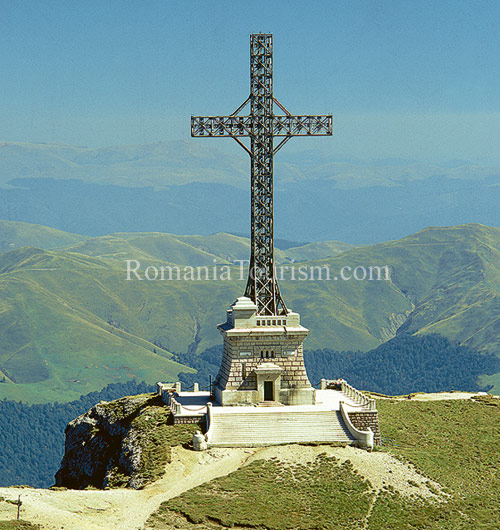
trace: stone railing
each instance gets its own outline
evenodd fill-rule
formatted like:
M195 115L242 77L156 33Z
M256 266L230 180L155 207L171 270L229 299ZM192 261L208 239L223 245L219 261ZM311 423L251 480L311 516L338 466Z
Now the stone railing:
M171 394L170 399L169 407L172 412L174 415L178 415L182 413L182 405L175 398L173 394Z
M163 401L170 409L174 415L182 413L182 407L180 403L176 400L174 395L176 392L180 392L180 383L170 384L172 383L163 383L157 382L157 394L161 397Z
M341 390L341 384L344 380L340 379L334 380L323 379L325 378L321 379L320 386L321 390L332 389L337 390Z
M370 398L352 386L343 379L329 380L331 379L321 379L321 390L325 390L328 388L334 388L340 390L348 397L360 405L367 408L369 410L377 410L377 402L373 399Z
M352 386L348 384L345 380L341 379L333 380L321 379L321 390L329 389L341 390L345 395L353 400L360 405L365 407L371 410L376 410L376 400L370 398Z
M180 382L172 383L167 383L157 382L156 385L157 394L161 397L162 397L163 399L166 394L175 392L179 393L181 390L181 384Z
M368 397L358 390L352 386L348 384L345 380L341 380L341 389L344 394L356 402L370 410L376 410L376 400Z

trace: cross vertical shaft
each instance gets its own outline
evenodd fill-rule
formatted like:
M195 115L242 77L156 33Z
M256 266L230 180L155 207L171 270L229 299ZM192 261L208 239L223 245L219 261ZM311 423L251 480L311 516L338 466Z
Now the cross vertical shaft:
M287 110L273 95L273 40L271 34L251 34L250 39L250 97L230 116L191 116L191 136L196 137L232 137L249 153L251 160L251 251L248 280L245 293L257 306L257 313L263 315L283 315L288 313L280 293L275 273L274 252L273 195L273 156L292 136L324 136L333 134L333 115L307 115L293 116ZM246 116L237 115L250 102L250 114ZM273 114L275 104L286 114L281 116ZM250 149L239 139L243 137L250 137ZM278 145L274 147L274 137L283 137Z
M254 133L251 139L251 250L249 273L245 295L254 301L258 300L259 313L269 315L286 314L286 307L280 294L274 269L273 184L273 151L274 147L273 132L273 62L272 35L259 34L251 36L250 53L250 115L253 116Z

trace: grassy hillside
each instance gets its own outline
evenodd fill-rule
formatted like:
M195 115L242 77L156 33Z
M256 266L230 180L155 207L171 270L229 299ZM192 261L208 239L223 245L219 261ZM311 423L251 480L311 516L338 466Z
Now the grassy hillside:
M184 236L179 236L161 233L135 233L125 234L120 233L90 239L78 245L66 248L65 251L82 253L87 255L119 259L122 266L126 259L136 259L146 264L159 261L163 264L171 264L199 266L206 265L210 266L216 263L228 263L228 259L236 259L242 245L244 249L243 256L247 256L249 247L248 240L244 239L245 244L241 245L237 237L224 234L201 237L199 243L195 240L192 244L183 240Z
M24 246L31 246L46 249L55 249L73 245L85 240L86 236L70 233L39 225L21 222L0 220L0 253L15 249Z
M328 241L324 242L314 242L298 247L289 248L287 251L280 251L277 257L283 260L293 260L297 262L319 259L328 258L347 251L353 248L353 245L338 241Z
M132 258L151 263L156 260L172 264L197 266L232 263L241 260L248 260L250 255L250 242L249 238L223 233L213 234L208 236L167 234L159 233L119 233L88 239L78 244L65 248L66 251L82 253L91 256L96 256L123 260ZM275 256L278 263L303 262L313 259L321 259L336 256L354 247L350 244L334 241L312 243L298 247L291 247L284 250L275 248Z
M41 527L39 525L31 523L27 521L19 520L20 521L13 520L9 521L5 520L0 522L0 530L41 530Z
M364 459L364 465L354 468L349 459L342 462L324 453L310 464L283 462L278 459L256 461L228 475L197 487L163 504L148 520L146 529L179 527L191 530L237 528L260 528L270 530L356 529L375 530L454 530L464 528L497 529L500 518L500 505L497 492L500 487L500 458L498 447L500 416L500 400L486 397L474 401L470 400L423 402L378 399L381 429L385 439L384 445L376 450L392 454L406 463L413 464L424 478L427 493L425 497L408 472L394 488L390 467L373 482L368 467L377 455Z
M406 298L416 306L399 331L413 333L438 333L472 348L499 352L500 264L500 229L475 224L452 227L432 227L397 241L354 249L340 258L334 258L328 261L332 265L342 262L353 263L388 263L392 269L392 281Z
M219 233L205 236L193 235L176 235L158 232L116 233L93 238L83 235L70 233L40 225L21 222L0 220L0 253L26 246L49 250L58 249L92 256L122 260L133 258L149 262L159 260L165 263L196 266L213 264L215 259L217 263L231 263L235 261L248 259L250 252L250 238L224 233ZM350 244L336 241L310 243L302 246L290 247L285 250L275 248L277 262L298 262L335 256L352 248Z
M135 376L150 382L175 378L178 372L187 369L170 361L168 352L197 353L221 342L215 326L225 319L225 310L233 300L244 292L246 277L240 280L238 267L232 267L231 281L126 281L125 259L139 259L145 265L208 266L211 273L214 258L219 265L248 257L248 239L220 234L204 237L146 233L142 234L119 234L86 240L57 251L23 248L0 254L0 378L0 397L38 401L73 399L83 393L102 388L106 383ZM416 334L438 333L471 348L498 354L500 338L500 229L477 224L443 228L429 228L400 240L352 249L332 256L339 248L329 242L309 249L327 257L297 264L304 267L329 267L331 280L291 281L288 273L280 283L287 305L302 314L302 323L312 331L304 346L308 349L369 350L393 337L396 332ZM378 266L387 265L391 268L391 281L335 281L343 267ZM278 252L282 263L304 251L307 246ZM500 390L500 374L483 377L481 382Z
M143 337L122 327L112 318L112 308L116 303L124 314L124 323L127 328L128 309L101 281L109 269L105 263L77 254L65 254L26 248L4 254L0 259L0 334L2 338L0 350L0 377L3 381L0 387L2 397L30 402L66 401L102 387L111 382L123 382L131 378L153 382L159 379L174 380L179 372L190 370L171 360L171 354ZM85 297L78 295L85 292Z

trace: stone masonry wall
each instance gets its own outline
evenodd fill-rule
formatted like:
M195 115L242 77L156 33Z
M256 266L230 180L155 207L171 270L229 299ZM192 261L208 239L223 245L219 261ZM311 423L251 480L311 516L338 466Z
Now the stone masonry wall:
M374 441L375 445L381 445L381 439L379 423L378 412L376 411L367 411L363 412L349 412L349 417L352 423L358 430L365 431L370 427L374 434Z
M200 425L203 429L206 421L204 416L200 417L201 416L193 416L181 417L174 415L173 418L173 423L176 424L198 424Z
M218 377L218 385L227 390L257 390L257 381L253 370L258 367L261 363L270 362L282 368L281 389L294 388L307 388L311 386L304 366L302 340L295 337L290 337L280 333L279 335L269 336L225 337L223 357ZM242 356L241 352L249 352L253 355ZM286 355L290 351L294 351L295 355Z
M223 355L220 368L216 380L219 385L223 388L225 388L228 381L231 370L232 350L232 345L230 341L226 335L224 338L223 351Z

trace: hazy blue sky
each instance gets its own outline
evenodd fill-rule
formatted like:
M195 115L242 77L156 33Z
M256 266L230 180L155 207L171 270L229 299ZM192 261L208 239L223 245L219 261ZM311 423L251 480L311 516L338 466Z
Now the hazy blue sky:
M247 97L249 89L249 33L262 31L274 33L275 57L275 94L293 113L335 113L335 138L294 140L295 149L321 148L344 157L373 158L399 157L426 160L466 159L481 162L500 162L500 1L345 0L294 1L188 1L0 0L0 140L61 143L98 146L189 138L189 115L230 113ZM230 140L213 140L222 149Z

